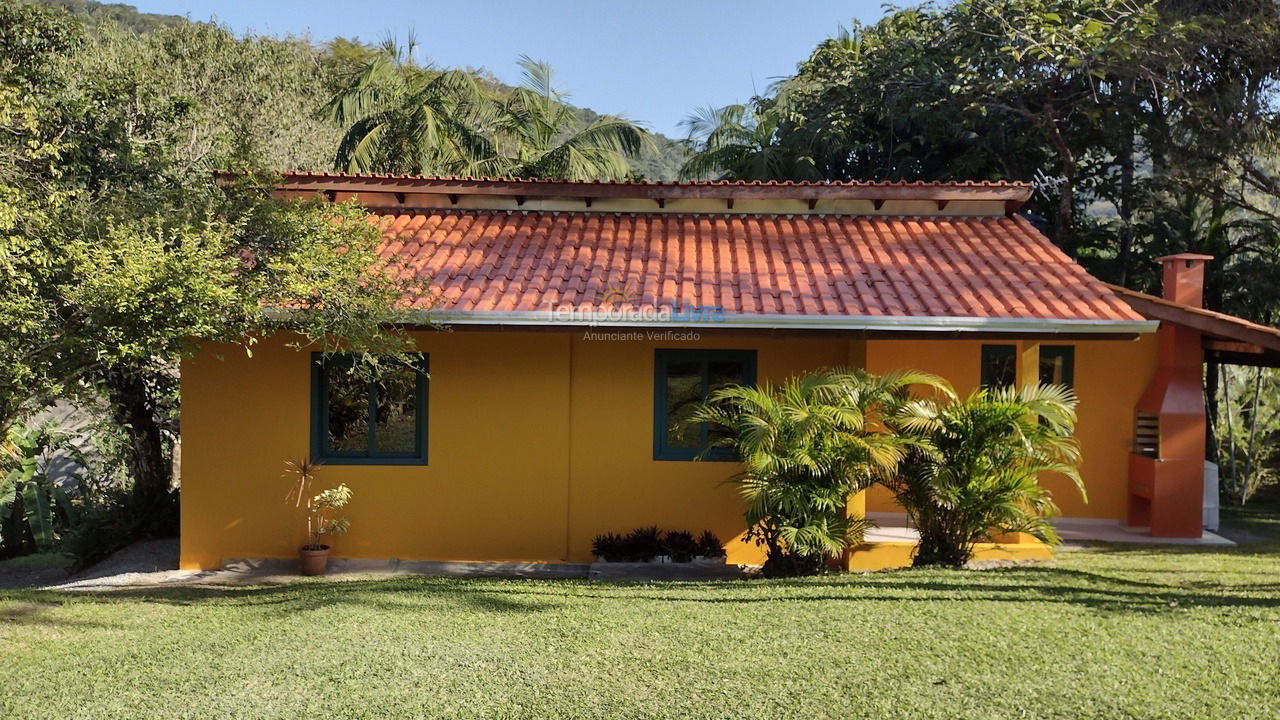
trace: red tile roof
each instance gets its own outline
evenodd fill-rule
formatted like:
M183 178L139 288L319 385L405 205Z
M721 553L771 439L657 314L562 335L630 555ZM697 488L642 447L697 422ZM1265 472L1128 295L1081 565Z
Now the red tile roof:
M1106 330L1129 332L1152 329L1148 322L1104 284L1087 274L1022 217L792 215L430 210L388 210L381 218L385 239L383 258L397 257L446 299L438 308L450 315L448 321L497 321L503 316L522 317L529 323L558 309L722 307L729 322L763 327L802 326L921 329Z
M987 188L1031 188L1030 183L1015 181L783 181L708 180L704 181L619 181L607 180L577 181L548 178L436 176L383 173L353 173L318 171L294 171L283 174L284 181L303 180L332 181L337 180L387 181L399 184L415 183L428 184L521 184L536 185L619 186L639 188L758 187L794 187L823 188L850 187L881 188L909 187L924 188L953 188L964 187ZM238 174L232 171L218 170L214 174L230 177Z
M836 182L714 181L682 182L574 181L546 179L438 177L384 174L358 174L315 172L292 172L280 176L276 189L288 192L356 193L366 200L373 196L391 194L401 199L407 194L445 195L453 199L463 195L524 199L551 198L586 200L612 198L668 200L699 199L747 200L754 199L792 199L809 201L811 210L814 203L835 200L874 200L877 211L884 201L919 200L1000 202L1011 213L1030 198L1031 185L1015 182L882 182L860 181ZM238 174L220 171L215 174L219 181L232 181ZM397 204L403 207L415 207L400 199Z

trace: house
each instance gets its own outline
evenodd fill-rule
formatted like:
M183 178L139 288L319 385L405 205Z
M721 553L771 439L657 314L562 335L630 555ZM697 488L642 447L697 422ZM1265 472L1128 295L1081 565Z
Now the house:
M963 394L983 384L1056 382L1076 388L1088 503L1067 483L1045 477L1068 520L1146 526L1161 535L1199 537L1204 449L1204 407L1199 388L1200 362L1205 351L1268 363L1280 356L1280 332L1198 309L1205 256L1179 255L1165 259L1165 301L1109 286L1088 275L1017 212L1031 188L1017 183L603 183L295 173L280 180L280 197L359 198L381 221L385 257L430 280L444 302L413 331L422 367L398 371L373 388L341 372L342 357L326 360L288 347L288 338L266 338L251 355L210 345L182 365L182 567L215 568L227 557L291 557L303 540L294 510L285 505L284 461L308 454L323 462L322 481L352 486L351 532L335 541L335 556L416 560L583 562L595 535L654 524L670 529L711 530L727 542L730 562L759 563L763 552L743 539L742 506L728 479L736 469L731 458L696 459L706 431L674 429L683 408L721 383L771 381L825 366L852 365L878 372L911 367L943 375ZM911 545L885 541L850 554L849 568L902 563ZM1023 536L983 547L981 556L1044 556L1045 548ZM894 513L892 498L873 490L854 499L853 512ZM426 326L428 317L448 325L448 333Z

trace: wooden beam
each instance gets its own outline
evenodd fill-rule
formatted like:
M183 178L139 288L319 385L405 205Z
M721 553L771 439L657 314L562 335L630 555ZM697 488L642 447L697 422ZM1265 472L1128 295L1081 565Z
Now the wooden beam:
M881 185L867 184L749 185L537 182L490 181L455 179L295 174L284 176L279 186L283 191L334 190L341 192L399 191L432 194L455 194L552 198L580 198L586 195L596 198L733 199L865 200L928 200L1004 202L1015 210L1030 198L1031 189L1027 186L1010 184L968 185Z
M1204 337L1202 345L1205 350L1221 352L1244 354L1260 354L1265 352L1265 349L1257 344L1242 342L1219 340Z
M1144 294L1120 286L1108 284L1107 286L1136 311L1149 319L1176 324L1213 336L1213 340L1241 343L1258 346L1266 351L1280 353L1280 330L1258 324L1234 316L1172 302L1159 297Z

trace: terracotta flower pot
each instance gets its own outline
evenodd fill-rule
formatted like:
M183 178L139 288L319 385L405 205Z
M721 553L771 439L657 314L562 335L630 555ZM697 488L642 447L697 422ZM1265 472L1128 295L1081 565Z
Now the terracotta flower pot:
M312 576L324 574L326 569L328 557L330 552L330 546L324 545L317 549L312 549L305 547L299 549L300 571L303 576Z

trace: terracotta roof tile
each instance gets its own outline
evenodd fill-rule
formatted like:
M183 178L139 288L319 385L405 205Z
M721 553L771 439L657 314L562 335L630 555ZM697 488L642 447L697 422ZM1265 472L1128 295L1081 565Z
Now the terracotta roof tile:
M1143 318L1102 283L1086 273L1023 218L938 216L918 219L886 216L615 213L432 209L388 212L380 219L385 238L383 258L395 256L446 299L440 308L453 311L551 311L564 304L596 308L614 290L627 294L627 304L663 308L720 306L732 315L856 316L1030 319L1141 322Z

